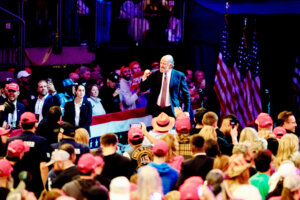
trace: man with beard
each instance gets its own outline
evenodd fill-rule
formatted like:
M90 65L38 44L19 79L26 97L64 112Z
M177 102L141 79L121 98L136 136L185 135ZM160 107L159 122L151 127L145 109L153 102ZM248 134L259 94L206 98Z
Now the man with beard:
M25 105L16 100L18 99L18 97L20 94L19 88L18 84L14 83L11 83L6 86L7 91L7 101L13 103L15 107L15 108L14 112L10 113L5 113L3 117L3 120L5 120L10 128L15 129L19 127L20 116L25 112Z
M54 97L51 95L49 95L47 85L47 81L43 80L40 80L38 83L37 91L38 93L38 97L34 100L30 106L30 111L32 111L36 116L39 123L43 118L45 118L48 113L50 107L54 105Z
M121 78L120 82L121 98L123 106L123 110L128 110L137 108L136 107L136 101L138 100L139 88L132 91L131 90L131 85L132 81L131 76L132 78L132 73L130 67L127 67L123 66L120 71L121 71L122 78Z

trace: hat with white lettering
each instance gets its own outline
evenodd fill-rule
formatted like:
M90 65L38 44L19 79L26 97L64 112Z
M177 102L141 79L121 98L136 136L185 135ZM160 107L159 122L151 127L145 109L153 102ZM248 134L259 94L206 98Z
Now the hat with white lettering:
M76 136L75 135L75 129L73 125L68 122L63 122L61 125L60 132L64 135L72 137Z
M27 144L23 142L24 141L20 139L16 139L14 140L8 144L7 151L7 155L10 156L14 157L18 157L23 153L25 153L29 151L30 150L30 146Z
M70 155L67 151L55 149L52 153L51 158L51 160L45 165L47 166L51 165L55 162L60 161L64 161L69 160L70 156Z

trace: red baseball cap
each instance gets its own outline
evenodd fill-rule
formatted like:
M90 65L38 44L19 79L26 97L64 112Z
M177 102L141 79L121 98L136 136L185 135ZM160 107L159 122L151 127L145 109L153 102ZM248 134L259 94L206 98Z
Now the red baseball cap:
M158 140L158 141L154 143L154 145L152 149L153 154L159 154L157 155L163 156L167 154L169 150L169 146L168 146L167 142L166 142L162 140Z
M192 200L190 199L196 200L200 200L198 190L199 185L195 184L187 183L189 184L184 184L180 186L179 190L180 194L180 200Z
M177 117L175 121L175 127L177 132L180 133L188 133L190 131L191 127L191 123L189 117L185 116L182 115L182 116Z
M269 128L273 126L273 121L269 114L265 113L260 113L257 117L255 121L255 122L259 127L264 128Z
M120 69L120 70L122 74L124 70L129 69L130 69L130 67L122 66Z
M24 141L20 139L16 139L14 140L8 144L7 150L7 154L10 156L17 157L19 156L23 153L25 153L29 151L30 149L29 145L27 145L27 144L23 142Z
M134 141L144 138L142 131L140 127L133 126L129 129L128 134L128 140L133 141Z
M134 65L138 64L139 66L139 63L137 61L133 61L129 64L129 68L132 69Z
M29 123L34 123L39 121L37 120L35 114L31 112L25 112L21 115L20 122L24 124Z
M0 128L0 137L2 135L6 135L12 132L12 129L5 129L1 127Z
M77 164L78 168L78 170L82 173L87 173L94 170L97 167L104 164L104 160L99 156L95 156L90 153L84 153L79 159Z
M19 91L19 87L17 83L9 83L7 86L7 90L10 90Z
M13 170L13 168L10 162L6 159L0 159L0 177L9 177L11 173Z
M282 127L279 126L273 129L273 133L274 133L276 137L280 139L282 136L286 134L286 130Z

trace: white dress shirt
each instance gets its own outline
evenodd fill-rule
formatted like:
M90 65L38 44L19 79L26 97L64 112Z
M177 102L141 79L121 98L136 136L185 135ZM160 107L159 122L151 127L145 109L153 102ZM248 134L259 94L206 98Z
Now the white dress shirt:
M39 118L38 116L38 122L40 122L43 118L42 113L43 107L45 100L48 96L50 94L45 95L43 98L39 98L38 96L35 106L35 114L38 114Z
M166 101L165 106L167 107L171 105L170 102L170 96L169 89L171 76L172 70L171 68L167 73L167 90ZM163 73L162 79L161 90L160 88L160 93L157 100L157 105L160 106L161 99L163 86L164 83L163 83L165 75L165 73Z
M75 100L74 102L75 108L75 127L78 127L79 126L80 114L80 110L82 103L83 99L80 103L76 104Z

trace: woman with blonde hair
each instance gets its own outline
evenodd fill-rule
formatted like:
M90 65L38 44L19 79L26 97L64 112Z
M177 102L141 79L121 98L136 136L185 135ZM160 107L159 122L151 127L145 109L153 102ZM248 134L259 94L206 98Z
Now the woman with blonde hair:
M230 193L231 193L233 198L236 199L250 200L254 199L256 200L260 200L262 199L258 189L254 186L250 184L249 183L250 174L249 169L251 165L247 163L243 155L238 153L231 156L229 160L229 165L227 171L224 173L227 174L230 179L226 181L228 184Z
M253 128L249 127L245 127L247 128L244 128L241 132L239 140L239 142L246 142L246 141L251 143L254 142L254 141L259 139L259 137L257 131Z
M229 158L231 158L227 155L223 154L224 155L218 156L214 159L213 169L219 169L223 172L225 172L227 170L229 163Z
M137 184L138 188L134 199L137 200L150 200L151 196L163 196L163 192L162 183L160 176L157 170L153 167L149 166L147 166L140 168L138 175L138 180Z
M165 134L160 138L163 140L168 143L169 149L169 153L168 151L166 162L171 165L170 166L178 171L178 173L180 173L181 167L182 162L184 161L184 157L180 155L177 155L176 151L180 150L179 149L179 144L177 139L173 134L169 133Z
M89 135L88 131L84 128L79 128L75 130L75 140L77 143L84 144L88 146L89 146Z
M297 152L299 148L299 141L297 136L293 134L285 134L279 141L278 151L276 156L275 159L275 166L278 170L278 168L284 160L289 160L291 159L293 154Z
M216 129L212 126L204 126L199 133L199 135L203 137L205 141L209 140L210 139L217 140L217 136Z

